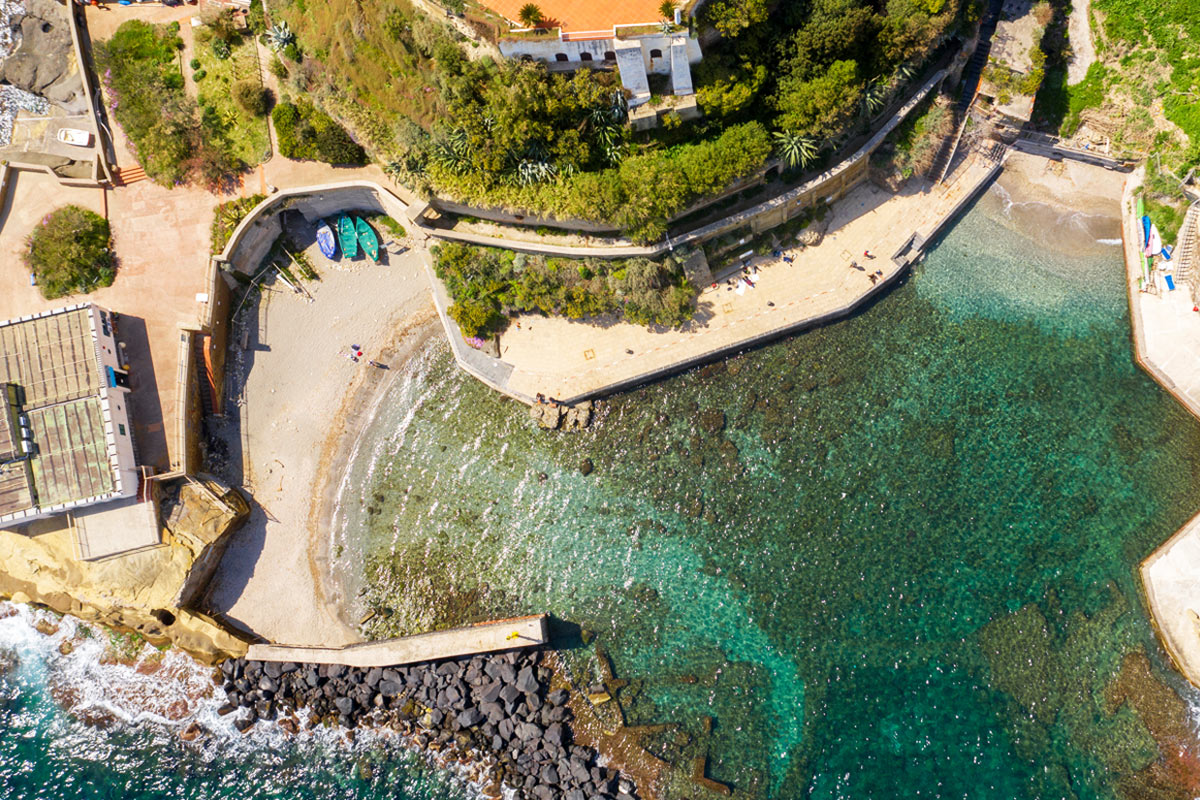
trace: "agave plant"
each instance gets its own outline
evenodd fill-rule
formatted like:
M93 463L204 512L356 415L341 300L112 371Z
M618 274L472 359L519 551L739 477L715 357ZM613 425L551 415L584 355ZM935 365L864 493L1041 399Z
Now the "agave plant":
M663 20L660 24L660 29L663 34L671 34L673 31L673 23L667 20Z
M625 144L620 142L616 142L604 146L604 150L605 160L611 165L617 165L622 161L625 155Z
M885 104L889 88L885 80L879 79L869 84L863 94L863 105L868 114L876 114Z
M295 41L295 35L290 29L286 21L282 21L268 29L268 36L271 49L277 52L282 50Z
M819 150L817 138L789 131L774 132L777 151L779 155L789 167L807 167L815 158Z
M518 164L516 175L519 184L525 186L550 180L558 173L554 165L548 162L528 159L524 159Z

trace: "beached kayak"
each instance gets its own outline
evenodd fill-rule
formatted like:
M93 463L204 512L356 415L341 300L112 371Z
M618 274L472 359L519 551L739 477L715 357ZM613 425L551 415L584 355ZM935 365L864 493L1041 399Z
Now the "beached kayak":
M356 218L355 223L359 243L370 258L374 261L379 261L379 243L378 238L374 230L361 218Z
M358 240L354 224L349 216L343 214L338 221L338 239L344 257L351 259L355 258L358 253Z
M335 258L336 252L336 242L331 228L326 222L322 222L318 228L316 234L319 247L324 256L331 259Z

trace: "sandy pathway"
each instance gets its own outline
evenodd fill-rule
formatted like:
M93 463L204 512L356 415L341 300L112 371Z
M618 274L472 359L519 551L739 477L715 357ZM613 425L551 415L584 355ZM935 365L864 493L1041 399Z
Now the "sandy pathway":
M1069 40L1073 54L1068 63L1068 85L1074 85L1083 81L1090 66L1096 59L1096 52L1091 33L1090 0L1074 0L1068 22L1069 30Z
M340 444L355 437L376 397L398 371L370 368L365 359L375 359L397 367L418 338L435 329L428 324L435 314L419 260L411 252L384 264L359 263L350 271L339 271L314 258L321 280L307 285L315 301L310 304L279 284L266 293L256 315L243 315L250 325L248 350L239 351L241 328L234 328L230 385L244 388L240 438L234 429L230 460L243 467L243 484L254 497L252 519L235 534L210 588L209 604L231 622L277 643L334 645L356 640L356 633L338 613L342 599L324 594L324 563L328 531L323 529L321 500L327 482L339 480ZM364 349L364 359L357 365L341 355L352 343Z

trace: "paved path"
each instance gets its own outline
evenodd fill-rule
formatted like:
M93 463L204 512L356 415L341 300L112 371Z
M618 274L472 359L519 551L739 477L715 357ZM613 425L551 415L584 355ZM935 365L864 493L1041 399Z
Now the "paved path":
M1122 226L1135 360L1194 415L1200 418L1200 313L1193 311L1193 302L1186 285L1167 292L1160 275L1153 278L1163 289L1158 295L1140 291L1142 264L1140 252L1140 223L1135 210L1135 197L1144 177L1144 168L1139 168L1127 181L1122 202ZM1180 672L1194 685L1200 686L1200 586L1200 515L1190 521L1142 563L1140 572L1152 619L1166 649Z
M256 644L250 646L246 656L248 660L303 663L336 664L361 668L374 668L425 662L542 645L549 641L545 614L504 620L392 639L340 647L318 647Z
M802 327L842 316L897 277L904 268L889 257L902 248L915 231L929 238L951 210L980 187L994 169L992 164L973 154L948 185L935 187L916 179L900 194L894 196L871 184L862 184L834 206L829 232L820 246L792 251L792 265L770 257L753 259L758 272L750 277L756 288L743 284L733 289L725 283L701 291L696 321L679 330L651 330L625 322L602 326L537 315L520 315L501 337L501 362L512 369L500 389L523 399L541 394L569 402L634 385ZM883 272L874 283L868 277L877 270ZM868 249L876 258L863 258Z

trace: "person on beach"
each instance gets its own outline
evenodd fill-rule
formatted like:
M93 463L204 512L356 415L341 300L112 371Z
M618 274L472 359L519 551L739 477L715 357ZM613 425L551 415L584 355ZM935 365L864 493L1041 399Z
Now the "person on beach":
M873 273L868 276L872 285L876 285L878 278L876 274Z
M864 252L864 256L868 259L873 259L876 257L875 256L871 254L869 250L865 250Z

